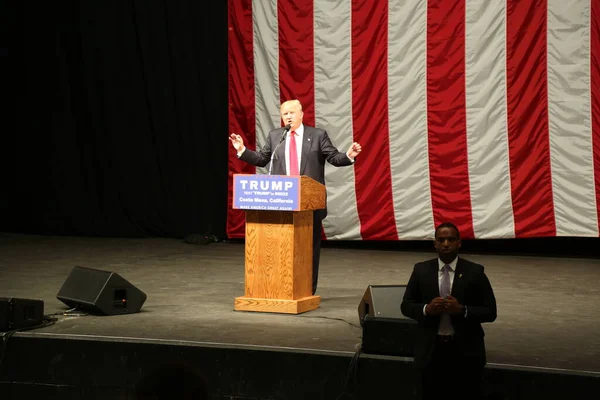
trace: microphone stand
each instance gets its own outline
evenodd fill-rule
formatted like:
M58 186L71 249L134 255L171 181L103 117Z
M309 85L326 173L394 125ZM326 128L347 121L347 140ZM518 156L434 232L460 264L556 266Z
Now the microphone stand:
M275 155L276 152L279 146L284 142L287 132L291 129L291 125L286 125L284 128L282 135L279 142L273 151L271 155L270 163L269 168L268 175L271 175L272 168Z

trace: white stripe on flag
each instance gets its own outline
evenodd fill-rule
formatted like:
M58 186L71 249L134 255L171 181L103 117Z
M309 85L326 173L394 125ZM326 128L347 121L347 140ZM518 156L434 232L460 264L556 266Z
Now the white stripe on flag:
M470 188L474 233L476 238L499 238L514 237L514 223L510 182L508 140L507 133L505 40L506 14L505 3L497 0L467 0L466 5L465 50L467 141Z
M315 110L316 126L327 131L333 144L344 153L353 141L352 106L351 53L351 5L349 0L315 0L314 5L314 18ZM350 167L336 168L326 163L325 177L327 190L328 217L322 222L327 239L350 240L361 240L356 198L354 169Z
M547 46L548 50L548 107L551 165L557 236L598 236L598 224L594 180L591 121L590 68L590 0L548 0Z
M253 38L254 60L256 131L256 149L264 146L269 131L274 128L280 126L280 119L279 107L280 103L279 84L279 54L277 12L277 0L253 0ZM257 168L257 173L268 173L268 165L264 168Z
M426 57L427 21L427 1L417 0L409 0L402 2L391 2L389 6L388 27L388 84L390 163L394 211L398 235L400 239L419 239L432 238L434 230L430 185L427 125Z

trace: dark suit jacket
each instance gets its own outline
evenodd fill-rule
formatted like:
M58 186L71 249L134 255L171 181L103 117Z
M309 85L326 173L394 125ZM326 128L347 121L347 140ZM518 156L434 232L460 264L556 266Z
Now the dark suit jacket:
M495 321L497 313L496 300L490 283L484 272L483 266L459 257L457 262L451 294L457 299L459 303L467 307L467 317L453 315L451 319L455 334L455 340L465 358L465 362L475 366L484 366L486 362L484 339L484 332L480 323ZM415 364L419 367L426 367L431 359L440 320L439 316L423 316L423 307L434 298L439 296L438 271L438 258L416 264L407 286L401 306L402 314L418 321L418 331L415 341Z
M332 143L326 131L316 128L304 125L304 130L302 148L301 162L299 171L301 175L305 175L325 185L325 160L336 167L352 165L352 161L347 157L346 153L341 153ZM260 151L252 151L247 148L240 157L241 160L260 167L265 167L269 162L271 158L272 152L277 146L282 136L284 128L278 128L269 132L266 142ZM283 175L287 174L286 167L285 141L280 144L274 156L271 174L275 175ZM322 218L326 217L326 210L320 213L314 212Z

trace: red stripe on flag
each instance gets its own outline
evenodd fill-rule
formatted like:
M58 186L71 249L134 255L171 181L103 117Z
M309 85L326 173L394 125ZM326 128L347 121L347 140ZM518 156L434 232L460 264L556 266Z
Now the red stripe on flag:
M388 55L388 3L381 1L375 2L364 0L352 1L352 109L354 140L362 145L365 149L357 159L355 166L355 183L358 214L361 225L361 235L364 240L398 240L393 205L389 151L389 131L387 95Z
M466 128L465 59L465 0L429 0L427 16L427 107L428 135L431 195L434 221L436 226L443 222L448 221L457 224L463 238L474 238L469 179Z
M229 132L241 135L248 148L254 149L256 145L255 122L255 104L253 46L252 0L229 0L228 25L228 86L229 108L228 112L229 124ZM228 180L228 206L226 231L229 238L240 238L245 236L245 217L243 211L232 209L233 187L233 174L242 173L255 173L255 167L238 159L232 145L228 144L229 148L228 169L229 173Z
M279 74L280 98L281 102L292 99L297 99L303 104L303 123L310 126L315 126L314 73L314 8L312 0L292 1L294 2L278 0L279 40ZM327 239L323 227L321 233L322 239Z
M598 228L600 232L600 3L597 1L591 1L591 30L590 34L591 40L591 55L590 59L591 77L591 99L592 105L591 109L593 149L594 169L595 181Z
M278 0L279 52L279 74L280 96L281 102L297 98L303 104L304 124L315 127L314 82L314 39L313 0L302 0L290 1Z
M548 102L547 79L547 0L530 1L507 0L507 41L506 56L508 133L511 176L511 187L516 237L556 236L549 149Z

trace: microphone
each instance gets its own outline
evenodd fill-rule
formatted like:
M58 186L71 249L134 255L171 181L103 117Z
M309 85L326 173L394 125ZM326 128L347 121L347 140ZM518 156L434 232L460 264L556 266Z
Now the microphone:
M279 146L284 142L286 135L289 131L291 129L291 125L289 124L284 127L283 132L278 144L272 152L271 157L268 175L271 175L272 168L275 155L276 152Z
M281 139L280 139L279 143L282 143L285 139L286 134L288 133L291 128L291 125L289 124L284 127L284 128Z

